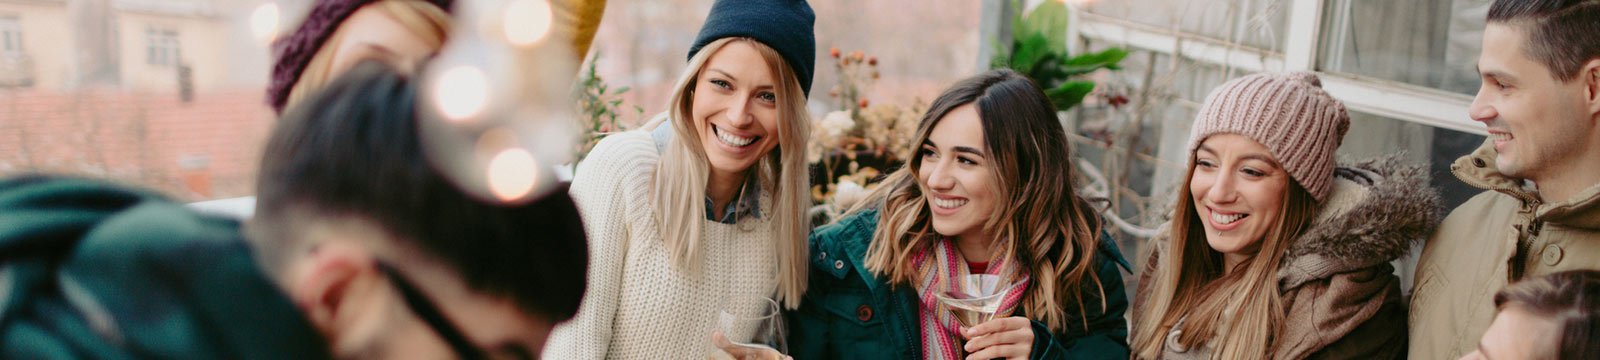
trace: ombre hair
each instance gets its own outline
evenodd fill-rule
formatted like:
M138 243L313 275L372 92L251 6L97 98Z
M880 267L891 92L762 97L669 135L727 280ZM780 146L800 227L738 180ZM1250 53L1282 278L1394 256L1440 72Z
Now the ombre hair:
M1141 307L1134 310L1134 331L1131 344L1136 358L1159 359L1169 331L1183 318L1182 332L1177 339L1179 344L1192 349L1209 343L1213 346L1212 359L1261 359L1270 357L1275 343L1273 337L1282 326L1285 316L1277 279L1277 272L1284 254L1290 243L1308 228L1316 208L1316 202L1309 192L1291 178L1285 189L1280 218L1274 219L1257 252L1233 271L1225 271L1223 254L1210 248L1201 219L1194 205L1189 182L1194 176L1194 154L1191 153L1190 165L1176 198L1176 216L1172 220L1164 243L1153 243L1151 250L1163 253L1154 265L1153 284Z
M699 124L692 116L693 89L711 56L729 43L740 42L749 44L761 54L769 70L776 78L778 145L747 171L746 181L757 181L762 190L770 196L773 212L761 215L773 223L773 238L777 240L778 264L776 297L790 309L797 308L806 287L809 225L806 211L810 205L808 166L805 155L811 121L805 108L806 98L793 71L776 50L751 38L729 37L711 42L694 55L674 87L668 112L675 135L665 149L656 170L655 187L655 212L663 240L670 255L678 265L696 265L702 260L701 228L706 212L704 202L710 167L700 136Z
M866 256L866 268L893 284L917 284L922 275L911 261L916 254L929 248L939 239L930 222L928 200L917 180L922 164L920 156L911 156L926 143L933 128L951 111L968 103L976 106L984 132L984 151L992 157L990 168L1001 200L983 226L999 242L996 248L1013 261L1019 261L1032 280L1019 306L1029 317L1046 325L1055 332L1077 325L1069 319L1079 319L1087 330L1084 290L1093 283L1102 310L1106 307L1104 288L1095 274L1094 256L1099 242L1100 220L1089 202L1075 193L1078 181L1065 131L1056 115L1056 109L1038 85L1012 70L992 70L961 81L935 99L919 125L907 165L889 175L869 199L883 199L879 222ZM877 204L863 200L855 210Z

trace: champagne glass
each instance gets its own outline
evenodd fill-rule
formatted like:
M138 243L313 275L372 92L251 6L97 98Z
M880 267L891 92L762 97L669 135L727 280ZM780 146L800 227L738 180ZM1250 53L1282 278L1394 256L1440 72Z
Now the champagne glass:
M707 354L707 359L738 359L735 355L723 350L718 344L729 345L758 354L764 350L771 350L779 353L784 352L784 348L780 310L779 304L770 298L755 296L726 296L717 302L715 318L715 330Z
M956 283L954 289L935 294L938 301L951 309L957 320L963 326L969 328L990 320L998 309L1007 293L1022 282L1006 282L1002 276L989 274L972 274L953 279Z

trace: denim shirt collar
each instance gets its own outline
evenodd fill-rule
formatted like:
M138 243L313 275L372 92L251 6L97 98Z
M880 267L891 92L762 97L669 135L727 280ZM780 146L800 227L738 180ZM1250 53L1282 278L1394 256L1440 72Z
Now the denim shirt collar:
M761 195L761 190L754 178L747 178L742 189L736 196L721 212L720 218L717 211L713 209L714 205L708 195L704 200L705 204L706 219L725 224L735 224L748 215L758 219L762 217L759 208L759 203ZM658 155L664 153L665 148L674 135L670 122L664 122L651 131L651 136L655 143Z

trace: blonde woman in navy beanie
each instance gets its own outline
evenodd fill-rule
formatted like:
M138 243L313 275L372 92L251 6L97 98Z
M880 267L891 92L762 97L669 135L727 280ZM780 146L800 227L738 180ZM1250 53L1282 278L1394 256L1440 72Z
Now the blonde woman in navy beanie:
M588 292L576 318L556 329L543 357L555 359L628 359L699 358L709 351L718 308L755 308L772 298L787 309L797 306L806 287L809 190L805 151L811 121L805 109L815 58L814 15L807 2L795 0L718 0L714 4L688 55L688 65L672 91L667 113L637 130L610 135L598 143L576 170L571 190L591 238ZM737 299L737 303L719 306L721 299Z
M1350 123L1343 105L1323 91L1314 73L1260 73L1229 81L1211 93L1196 118L1188 145L1191 158L1167 231L1152 239L1135 298L1132 347L1136 359L1381 359L1405 357L1406 319L1397 276L1389 262L1403 255L1415 241L1429 235L1438 218L1438 201L1423 167L1401 164L1393 157L1336 165L1335 154Z

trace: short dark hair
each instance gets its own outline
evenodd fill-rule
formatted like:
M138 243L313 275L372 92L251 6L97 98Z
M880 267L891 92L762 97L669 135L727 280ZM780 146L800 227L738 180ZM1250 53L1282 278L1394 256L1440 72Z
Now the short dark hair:
M1502 23L1521 26L1527 34L1527 44L1523 50L1532 58L1546 66L1562 83L1576 79L1584 63L1600 57L1600 25L1600 0L1495 0L1490 8L1487 17L1488 23Z
M1594 340L1600 333L1600 270L1571 270L1528 279L1509 285L1495 295L1494 300L1497 308L1502 310L1507 306L1514 306L1538 315L1552 318L1561 328L1557 359L1600 359L1600 344Z
M587 243L577 210L564 185L535 201L522 204L503 204L480 200L459 189L428 162L418 131L416 84L382 63L366 62L356 66L320 92L283 115L267 143L258 178L256 212L251 232L265 239L254 239L268 254L261 254L269 267L280 266L295 255L297 233L308 223L354 217L371 222L390 236L457 271L473 291L509 298L525 312L559 322L573 317L581 301L586 281Z

